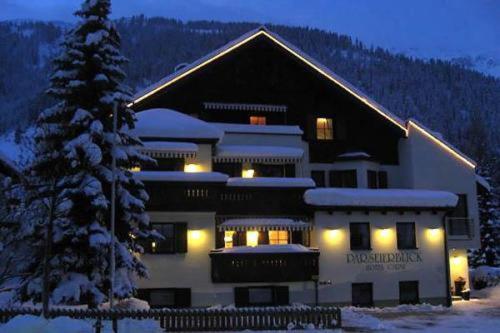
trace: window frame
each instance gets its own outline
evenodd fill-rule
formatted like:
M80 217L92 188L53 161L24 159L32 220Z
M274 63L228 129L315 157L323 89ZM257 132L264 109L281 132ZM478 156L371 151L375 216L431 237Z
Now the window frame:
M315 137L317 141L331 141L334 139L333 124L333 118L327 117L316 117L315 120L315 129L316 135ZM326 120L323 122L320 122L321 118L322 119ZM325 125L326 126L319 126L321 123Z
M326 172L323 170L312 170L310 171L311 175L311 178L315 181L316 187L326 187ZM320 178L320 184L315 180L318 178Z
M399 250L413 250L418 249L417 245L416 232L416 223L414 222L397 222L396 225L397 248ZM403 240L400 236L400 227L407 226L409 225L413 226L412 227L412 244L408 245L406 244L402 244Z
M357 173L357 169L345 169L341 170L329 170L329 183L330 187L347 188L358 188Z
M155 255L164 255L179 254L186 253L188 248L187 241L187 222L151 222L151 228L157 230L156 226L172 226L173 233L172 237L168 237L171 241L172 245L172 249L168 250L156 250L154 252L152 245L153 241L145 244L144 249L146 254ZM161 242L166 240L155 240L156 243ZM180 234L185 232L185 236ZM156 246L157 249L160 247ZM162 236L164 236L161 232Z
M137 290L137 298L146 300L150 304L151 308L187 308L191 307L192 299L191 288L142 288ZM151 294L155 292L173 292L174 304L169 306L154 305L151 301ZM184 296L188 296L187 298Z
M234 302L236 307L261 306L278 306L289 305L289 301L290 293L289 286L267 285L262 286L256 286L234 287ZM271 302L259 303L250 303L250 289L270 289L272 298Z
M350 222L349 224L350 238L350 250L353 251L370 251L372 250L371 243L371 227L369 222ZM354 236L353 231L355 225L358 226L366 226L367 228L368 241L366 247L362 246L353 246L353 240ZM361 229L356 229L359 230Z
M367 170L367 187L370 189L375 189L379 188L378 180L378 176L377 171L373 170Z
M267 118L266 116L262 116L253 115L249 116L249 124L252 125L260 125L262 126L267 125ZM255 123L251 120L256 120L256 122Z
M279 245L290 244L291 239L290 234L291 233L287 230L269 230L267 231L268 233L269 245ZM278 237L277 238L278 243L272 243L273 239L271 236L271 233L277 233ZM281 243L282 239L283 241L284 239L280 237L280 233L281 235L282 233L286 233L286 243Z
M399 304L419 304L420 302L420 294L419 281L417 280L414 280L410 281L399 281ZM416 286L416 299L414 300L407 301L402 299L402 286L405 284L415 286Z
M374 303L373 294L373 283L371 282L365 282L361 283L351 283L351 304L352 306L361 307L373 307ZM354 291L355 293L355 287L369 287L370 293L370 301L367 303L355 302Z

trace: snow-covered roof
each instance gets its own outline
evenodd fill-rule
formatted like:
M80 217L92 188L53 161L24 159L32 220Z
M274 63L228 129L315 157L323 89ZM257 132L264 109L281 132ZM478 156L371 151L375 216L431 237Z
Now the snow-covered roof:
M258 125L242 124L220 123L210 123L216 126L222 130L227 133L259 134L294 135L302 135L303 133L299 126L275 125Z
M185 77L206 65L231 52L239 47L260 36L264 36L272 41L294 56L298 58L320 74L342 88L346 90L372 109L380 114L400 128L406 133L406 128L403 121L342 78L320 63L275 33L262 26L249 32L230 42L218 49L184 67L180 70L169 75L159 81L136 94L132 105L150 96L164 88Z
M266 177L257 177L253 178L229 178L227 182L227 186L236 187L268 187L287 188L291 188L295 187L300 188L308 188L315 187L314 181L310 178L288 178Z
M455 194L443 191L403 189L379 189L324 188L320 189L311 189L306 191L304 195L305 202L310 205L328 207L399 207L434 208L452 208L456 206L458 198Z
M237 219L229 219L218 225L219 230L234 230L236 231L253 230L308 230L312 227L310 224L305 222L291 219L287 218L241 218Z
M141 171L135 173L138 179L145 181L154 181L177 182L225 182L228 180L228 176L224 174L216 172L195 172L191 173L179 171Z
M170 109L156 108L142 111L137 113L137 120L135 129L132 132L139 137L148 137L184 139L213 139L217 140L221 139L223 135L223 131L216 127L204 121Z
M483 177L479 175L476 174L476 182L478 183L489 192L491 191L491 186L487 180Z
M230 248L225 248L217 249L210 252L212 253L301 253L318 252L317 250L308 248L302 245L298 244L285 244L281 245L259 245L254 247L248 246L238 246Z
M276 146L245 145L244 145L217 145L217 152L215 158L218 161L225 161L229 162L234 161L265 161L288 162L295 162L300 160L304 153L303 149L290 147Z
M139 149L144 152L155 157L194 157L198 151L198 145L193 143L187 142L178 142L156 141L146 141L142 143L145 145L139 148Z
M347 160L360 159L370 159L371 157L372 156L367 153L362 151L358 151L354 152L349 152L338 155L337 158L341 160L343 159Z
M442 135L437 134L416 120L411 117L407 122L407 127L413 126L430 138L436 143L440 145L458 158L465 162L468 165L474 169L476 165L476 162L464 154L458 149L450 143L444 139Z

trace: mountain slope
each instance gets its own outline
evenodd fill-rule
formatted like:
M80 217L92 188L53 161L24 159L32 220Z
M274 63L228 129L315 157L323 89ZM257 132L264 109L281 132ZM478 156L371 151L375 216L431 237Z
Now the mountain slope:
M498 153L500 141L500 80L479 73L448 62L433 60L426 61L393 54L379 48L367 47L347 36L313 29L281 26L268 26L273 30L336 72L402 118L415 117L443 135L474 158L484 159L489 149ZM171 73L176 65L194 60L257 26L252 23L227 23L200 21L183 23L179 21L157 18L135 17L116 21L123 40L123 53L131 60L125 69L128 74L127 83L136 91ZM41 109L51 103L43 93L50 70L50 59L57 51L57 42L61 39L65 26L57 23L25 22L0 22L0 125L4 129L31 123Z

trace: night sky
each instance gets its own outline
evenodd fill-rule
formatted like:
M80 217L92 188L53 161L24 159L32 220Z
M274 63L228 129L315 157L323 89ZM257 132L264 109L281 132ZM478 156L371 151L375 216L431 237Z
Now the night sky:
M119 17L143 14L147 16L161 16L185 20L208 19L223 21L253 21L315 27L347 34L359 38L364 42L395 50L421 52L428 55L456 52L458 50L476 53L496 51L500 44L500 0L354 0L157 0L113 0L113 17ZM74 21L72 14L79 6L81 0L0 0L0 20L27 19Z

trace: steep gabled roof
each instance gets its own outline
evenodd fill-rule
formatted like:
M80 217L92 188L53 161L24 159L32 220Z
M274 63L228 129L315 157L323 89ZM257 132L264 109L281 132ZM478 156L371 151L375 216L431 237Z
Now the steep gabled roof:
M201 68L213 62L241 46L246 44L251 41L260 36L264 36L291 54L299 59L327 79L344 89L399 128L407 135L410 126L412 125L431 138L437 144L470 167L475 168L476 164L473 160L468 157L442 138L437 136L431 131L413 120L405 122L348 82L314 59L275 33L271 32L266 27L262 26L245 34L214 51L162 79L156 83L137 93L133 98L133 102L129 104L129 107L151 96L165 88L186 77Z
M190 64L180 70L169 75L135 95L130 106L143 100L158 92L176 82L188 76L192 73L220 58L241 46L260 36L264 36L291 54L328 79L346 90L354 96L397 126L406 133L406 128L403 120L399 118L346 81L284 39L264 27L260 27L245 34Z

